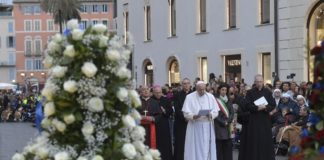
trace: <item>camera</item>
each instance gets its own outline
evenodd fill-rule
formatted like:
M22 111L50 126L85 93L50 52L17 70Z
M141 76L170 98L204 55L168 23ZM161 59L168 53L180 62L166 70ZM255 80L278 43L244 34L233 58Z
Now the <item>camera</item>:
M287 76L287 79L292 79L297 75L295 73L291 73L291 74Z

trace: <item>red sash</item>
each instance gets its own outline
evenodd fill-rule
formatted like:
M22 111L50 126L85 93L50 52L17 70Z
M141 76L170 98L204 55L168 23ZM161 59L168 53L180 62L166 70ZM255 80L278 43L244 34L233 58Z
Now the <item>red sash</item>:
M150 148L155 149L156 149L156 130L155 123L153 122L147 121L145 120L141 120L141 124L144 125L149 125L150 133Z

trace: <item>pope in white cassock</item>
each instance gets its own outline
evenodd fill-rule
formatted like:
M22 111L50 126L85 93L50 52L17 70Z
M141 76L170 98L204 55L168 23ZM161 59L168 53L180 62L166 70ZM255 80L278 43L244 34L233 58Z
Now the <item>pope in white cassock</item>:
M216 154L216 150L215 133L213 121L218 115L219 107L213 95L205 91L207 85L202 81L198 81L196 85L196 91L186 96L182 111L184 112L184 116L188 121L186 133L185 143L184 160L217 160ZM205 114L207 110L207 115Z

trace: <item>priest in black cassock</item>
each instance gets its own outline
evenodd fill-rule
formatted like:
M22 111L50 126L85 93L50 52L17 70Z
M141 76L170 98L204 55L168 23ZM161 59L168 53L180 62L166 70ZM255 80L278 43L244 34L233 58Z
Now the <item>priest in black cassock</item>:
M273 99L271 91L265 88L264 87L264 81L262 75L256 75L254 83L255 83L255 87L248 91L246 97L247 108L250 112L248 124L246 134L249 136L245 136L244 145L239 147L245 148L244 153L240 153L239 160L275 160L274 145L272 138L271 126L271 121L269 113L275 108L276 104L274 99ZM264 96L268 104L267 105L263 104L256 106L253 102Z
M157 149L160 151L162 160L172 160L172 147L170 131L169 120L172 113L173 112L171 103L167 98L163 96L162 89L160 86L154 86L153 89L153 94L152 98L158 102L161 112L160 117L156 122L155 120L156 126L156 133Z
M186 131L187 125L187 121L184 117L182 110L183 106L186 96L192 92L191 90L190 81L188 78L184 78L182 81L182 90L178 93L175 95L174 102L175 113L174 130L174 136L175 140L174 145L174 160L184 160L184 150Z

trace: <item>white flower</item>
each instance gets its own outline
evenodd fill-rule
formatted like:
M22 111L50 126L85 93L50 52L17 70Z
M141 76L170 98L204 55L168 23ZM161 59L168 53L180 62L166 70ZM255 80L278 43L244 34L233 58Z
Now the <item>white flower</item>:
M121 78L130 78L131 77L131 73L126 67L123 67L119 68L116 75Z
M63 40L63 38L61 34L58 33L53 36L53 41L57 43L61 43Z
M150 149L149 151L155 160L156 159L161 159L160 156L160 152L158 150L154 149Z
M85 62L82 67L81 69L83 74L85 74L88 78L89 76L89 78L94 76L96 73L98 69L97 68L93 63L89 62Z
M71 30L76 29L80 28L79 27L78 20L76 19L72 19L68 21L67 24L67 28Z
M93 160L104 160L102 156L98 155L96 155L96 156L91 159Z
M90 99L88 103L89 110L93 112L99 112L103 111L104 107L102 99L101 99L97 97L94 97Z
M59 52L61 48L59 44L53 41L52 41L48 44L48 48L50 52Z
M136 149L142 153L146 152L145 151L145 147L146 148L143 142L139 141L135 141L132 143Z
M72 124L75 120L75 116L72 114L68 114L70 115L65 115L64 118L63 117L65 123L68 124Z
M72 58L75 57L76 53L76 52L73 45L70 45L66 46L66 47L63 53L64 55Z
M146 135L145 129L141 126L136 126L132 131L131 137L134 141L135 140L141 141L145 139L145 133Z
M25 160L25 158L22 154L18 153L15 153L13 157L12 156L12 160Z
M99 24L95 24L92 28L93 31L100 33L104 33L107 29L106 25L98 23Z
M68 153L66 152L59 152L55 154L54 159L55 160L69 160L70 158Z
M40 149L39 147L36 153L41 159L45 159L48 155L49 154L49 150L48 149L44 147L40 147Z
M45 117L48 117L54 114L55 112L55 106L53 102L49 102L45 104L44 111Z
M52 67L53 63L53 58L51 56L47 55L43 61L44 66L47 70L48 69L51 67Z
M143 160L153 160L153 158L151 154L148 153L143 156Z
M52 100L55 92L56 92L57 86L50 81L52 80L47 80L47 81L43 90L42 91L42 95L46 97L47 100Z
M102 36L104 35L100 36L99 42L99 46L100 48L107 47L109 38L106 36Z
M52 123L56 129L60 132L64 132L66 128L66 125L62 122L56 119L53 119Z
M90 136L94 131L94 127L91 122L86 122L85 124L84 122L82 129L81 130L84 136Z
M118 61L120 59L120 55L119 51L118 51L114 49L110 49L106 51L106 57L110 60L114 61Z
M83 36L84 32L82 30L78 29L74 29L72 32L72 39L75 40L82 40L83 38Z
M89 160L87 158L83 157L78 157L78 159L76 160Z
M132 109L130 115L136 120L141 120L142 118L138 111L136 109Z
M65 73L66 74L68 68L63 66L54 66L56 67L52 68L52 72L53 76L57 78L61 78L64 77Z
M122 121L125 126L129 128L132 128L136 126L135 120L131 117L131 116L127 115L122 117Z
M117 93L117 96L120 101L125 101L128 96L128 92L126 88L122 87L120 87Z
M49 128L51 124L51 120L47 118L44 118L41 123L41 126L46 129L48 129Z
M65 84L63 86L64 90L70 93L73 93L77 91L78 89L77 84L74 80L70 80L63 83Z
M125 60L129 60L131 52L130 50L127 49L123 50L123 51L121 55L121 57Z
M133 90L129 90L129 93L131 100L135 107L137 107L141 106L141 101L139 96L137 92L138 91Z
M126 158L131 159L133 159L136 155L136 151L135 147L131 144L129 143L127 143L123 145L122 150L122 151Z

